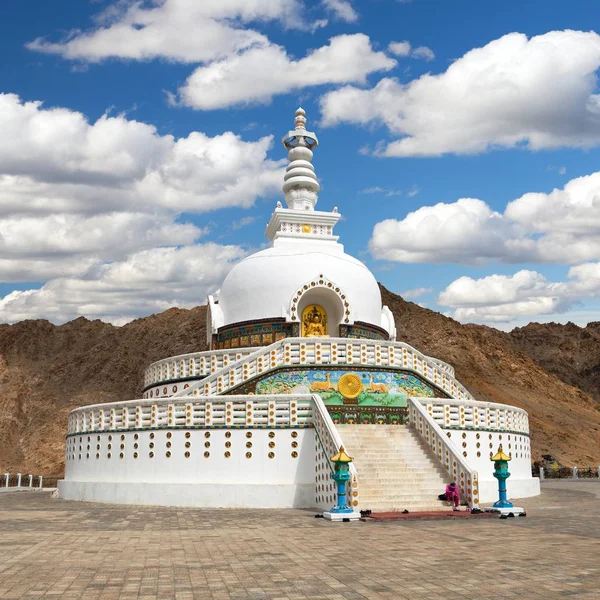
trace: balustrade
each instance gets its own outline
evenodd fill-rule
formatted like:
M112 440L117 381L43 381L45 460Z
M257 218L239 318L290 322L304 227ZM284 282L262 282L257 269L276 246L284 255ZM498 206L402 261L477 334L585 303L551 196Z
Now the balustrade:
M343 444L340 434L334 424L324 403L318 394L313 394L313 425L317 436L316 461L317 476L316 487L316 505L321 508L330 508L337 493L335 481L331 478L334 471L334 466L331 461L331 457L335 455ZM352 462L349 466L351 478L347 486L347 501L350 507L356 510L359 505L359 483L357 470Z
M172 397L218 395L272 369L288 366L304 366L355 365L385 368L391 367L415 372L445 391L454 398L460 400L474 400L470 394L453 376L448 370L448 366L426 356L404 343L342 338L287 338L264 348L260 348L231 364L229 369L222 369L214 372L205 378L176 393Z
M475 401L458 401L454 399L424 398L417 399L425 408L434 421L441 427L448 429L452 428L480 430L492 430L512 432L529 436L529 425L527 412L517 407L500 404Z
M308 426L312 424L312 403L310 395L261 395L250 401L247 396L232 396L204 397L200 400L187 398L179 399L170 398L149 400L146 399L84 407L71 412L68 421L68 434L77 434L95 431L108 431L150 428L160 428L211 427L215 426L248 427Z
M438 359L423 355L405 343L342 338L313 339L289 338L267 347L257 347L228 350L200 352L166 358L151 364L145 371L144 388L164 384L171 381L206 377L243 359L263 349L267 350L263 366L276 367L279 363L290 364L333 364L399 366L398 361L402 357L402 366L418 372L438 384L443 384L444 379L454 379L454 371L453 367Z
M153 363L145 370L144 383L144 388L157 384L175 380L198 377L204 377L222 368L227 366L256 351L257 348L198 352L166 358Z
M433 452L442 463L452 480L457 482L462 498L470 507L479 507L479 488L478 473L470 467L461 455L459 448L450 440L430 413L423 405L419 399L409 398L410 424L427 443Z

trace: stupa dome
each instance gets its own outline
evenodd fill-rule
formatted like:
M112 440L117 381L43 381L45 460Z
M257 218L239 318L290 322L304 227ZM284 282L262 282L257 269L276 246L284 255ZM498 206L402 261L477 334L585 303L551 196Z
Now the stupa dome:
M287 208L279 201L267 226L266 235L271 241L270 247L249 256L235 266L225 279L218 298L209 297L209 312L208 335L213 347L229 347L227 340L236 340L233 347L252 344L252 335L256 336L255 345L269 341L269 331L276 337L315 335L334 337L370 337L395 340L395 327L392 314L387 307L382 307L380 291L375 277L363 263L346 253L334 233L334 228L341 216L336 207L330 212L315 210L320 188L312 163L313 149L319 144L316 135L306 130L305 112L301 108L296 111L295 128L282 139L288 151L289 164L286 170L283 187ZM307 333L309 322L314 322L311 333Z
M329 315L330 335L337 337L338 333L333 328L348 319L347 323L362 322L381 327L381 295L375 277L363 263L344 252L341 244L327 244L320 242L313 244L303 244L301 249L293 242L282 243L279 239L275 245L248 257L233 268L222 285L219 302L224 317L223 325L273 317L292 317L293 301L300 291L301 295L294 312L301 315L304 307L309 304L323 305ZM349 315L345 314L349 307Z

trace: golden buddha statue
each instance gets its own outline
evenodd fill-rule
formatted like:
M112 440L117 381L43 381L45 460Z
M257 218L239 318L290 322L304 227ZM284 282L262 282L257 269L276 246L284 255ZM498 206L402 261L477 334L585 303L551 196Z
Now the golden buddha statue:
M327 330L327 316L325 310L321 307L317 305L310 305L303 312L303 317L302 321L304 337L328 337Z

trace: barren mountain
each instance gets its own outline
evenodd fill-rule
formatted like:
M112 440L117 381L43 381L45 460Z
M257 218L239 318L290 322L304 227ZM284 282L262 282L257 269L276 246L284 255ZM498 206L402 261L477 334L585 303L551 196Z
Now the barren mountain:
M516 348L530 356L536 363L568 384L575 386L592 395L596 401L600 401L600 322L593 322L582 328L570 322L565 325L553 323L544 324L532 323L524 327L513 330L510 334Z
M118 327L81 318L59 327L44 321L26 321L11 325L0 325L0 470L30 472L46 475L60 475L64 467L64 437L68 412L78 406L140 397L143 370L149 363L167 356L206 349L205 306L188 310L173 309ZM439 314L410 303L382 288L385 302L395 314L400 338L427 354L444 359L455 366L458 377L478 399L496 401L522 407L530 413L534 458L549 452L565 464L587 465L600 463L600 410L589 394L562 381L578 384L579 371L570 374L568 366L573 357L565 354L563 363L553 353L535 355L536 361L548 360L548 369L559 363L563 371L548 372L523 352L533 343L487 327L460 324ZM548 344L540 337L540 345Z

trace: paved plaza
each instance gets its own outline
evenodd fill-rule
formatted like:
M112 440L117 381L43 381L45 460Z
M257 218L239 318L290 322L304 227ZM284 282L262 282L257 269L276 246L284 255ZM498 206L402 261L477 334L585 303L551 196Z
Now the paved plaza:
M527 518L427 521L331 523L314 517L314 511L292 510L207 510L121 506L68 502L51 498L48 492L0 492L0 599L26 598L95 599L323 599L492 600L508 598L537 599L572 598L600 600L600 482L545 482L542 496L522 502L528 512Z

